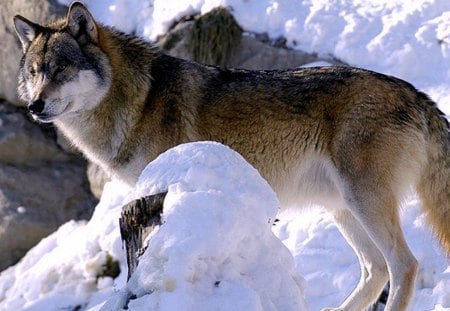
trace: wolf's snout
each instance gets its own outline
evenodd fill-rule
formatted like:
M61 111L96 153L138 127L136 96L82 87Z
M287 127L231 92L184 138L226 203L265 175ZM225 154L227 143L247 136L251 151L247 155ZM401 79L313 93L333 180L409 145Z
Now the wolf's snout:
M39 99L37 100L32 102L28 107L29 111L32 113L37 114L41 113L44 109L45 103L43 100Z

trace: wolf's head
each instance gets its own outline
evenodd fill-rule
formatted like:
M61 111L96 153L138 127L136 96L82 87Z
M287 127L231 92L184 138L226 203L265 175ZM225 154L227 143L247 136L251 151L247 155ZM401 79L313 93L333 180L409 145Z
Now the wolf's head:
M99 37L98 26L89 12L84 5L75 1L70 7L65 19L45 26L36 24L21 16L14 16L15 29L22 44L23 56L19 73L19 84L18 91L22 99L28 102L28 108L35 119L44 122L49 122L76 114L84 110L94 109L102 100L110 87L110 76L108 58L98 45Z

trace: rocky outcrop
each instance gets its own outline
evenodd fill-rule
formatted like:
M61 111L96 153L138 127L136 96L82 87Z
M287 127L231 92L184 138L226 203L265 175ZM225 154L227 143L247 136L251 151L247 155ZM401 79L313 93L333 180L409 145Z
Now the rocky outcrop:
M63 153L49 136L51 131L46 132L36 124L29 121L25 114L25 110L18 109L4 102L0 104L0 163L18 166L27 165L31 163L52 162L57 162L68 161L69 158L67 154Z
M315 54L309 54L298 50L288 49L283 38L270 39L267 34L259 34L242 31L238 31L240 28L228 10L220 8L202 16L198 15L181 21L172 27L169 32L157 40L156 45L172 56L193 60L214 65L219 65L231 68L258 69L262 70L294 68L312 62L323 60ZM230 30L231 34L226 30ZM224 47L222 49L216 47Z
M77 162L58 162L42 163L38 165L26 166L0 165L0 271L14 263L24 255L28 249L35 245L42 238L53 232L63 223L73 219L88 219L92 212L95 201L89 192L85 174L85 166Z
M63 223L72 219L89 219L96 201L90 192L86 176L86 163L61 149L55 142L55 134L51 127L44 129L29 120L21 109L1 101L0 106L0 254L0 270L14 263L24 255L26 251L41 239L55 230Z

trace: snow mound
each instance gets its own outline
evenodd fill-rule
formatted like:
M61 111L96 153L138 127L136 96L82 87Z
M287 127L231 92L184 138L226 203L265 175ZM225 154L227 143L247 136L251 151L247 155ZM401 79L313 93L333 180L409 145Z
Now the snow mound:
M164 153L146 167L138 181L136 193L137 197L168 191L164 204L163 223L150 239L149 244L127 286L128 295L132 294L139 297L128 304L128 310L140 310L145 305L146 310L307 310L302 293L302 280L296 273L293 257L288 250L272 232L272 222L275 218L279 204L275 194L265 180L238 154L229 148L217 143L205 142L180 145ZM115 310L123 299L124 292L119 292L101 310Z
M101 310L121 310L131 293L137 297L128 303L129 310L307 310L302 288L303 280L297 273L293 257L285 246L272 232L272 223L275 218L279 204L275 194L265 180L236 152L220 144L203 142L181 145L162 154L144 170L134 191L116 180L106 185L102 198L89 222L70 222L60 227L57 232L44 239L25 256L20 263L0 273L0 310L52 311L63 310L97 311ZM147 251L142 255L138 268L126 285L126 260L120 237L118 223L122 206L134 199L168 190L164 204L163 223L151 236ZM102 274L109 257L118 262L121 272L117 278Z
M97 206L93 216L89 222L81 221L77 222L71 221L63 225L55 232L46 238L40 241L38 245L31 249L19 263L0 273L0 311L19 310L33 311L86 310L104 300L115 291L116 284L124 284L126 277L126 260L122 246L118 224L121 208L127 201L126 196L131 189L117 181L106 184L101 200ZM99 277L108 256L119 262L122 273L114 280L110 277Z

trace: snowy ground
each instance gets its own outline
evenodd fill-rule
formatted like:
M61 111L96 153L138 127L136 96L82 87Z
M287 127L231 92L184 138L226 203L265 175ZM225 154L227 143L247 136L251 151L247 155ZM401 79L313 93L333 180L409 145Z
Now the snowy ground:
M166 30L174 20L186 14L205 12L217 5L231 6L239 23L248 31L268 32L271 37L286 36L290 47L340 59L350 64L401 77L430 94L446 114L450 115L450 93L447 89L450 82L450 2L446 0L408 1L400 0L307 0L303 1L229 0L157 0L153 1L127 0L85 1L99 20L129 32L133 31L151 40ZM120 261L122 271L126 270L117 224L121 206L130 199L130 190L115 181L108 185L91 221L87 222L69 222L29 252L21 263L0 274L0 310L74 310L78 306L83 310L98 310L105 301L113 297L120 300L126 277L124 272L116 279L96 277L108 254ZM304 294L311 310L318 310L323 307L339 305L356 284L359 276L359 269L355 255L340 235L328 216L316 208L296 214L283 213L273 230L293 254L296 271L304 278ZM431 235L420 210L420 204L412 197L403 210L403 225L408 243L420 263L420 268L412 310L450 310L450 266L441 249ZM201 297L213 297L227 306L227 298L242 297L238 302L256 303L257 299L249 294L260 290L247 284L247 291L221 287L219 295L215 296L201 287L196 289L193 302ZM144 295L129 307L138 310L143 303L153 304L156 296ZM203 265L194 266L182 269L200 271L205 277L213 275ZM279 250L284 249L273 240L268 232L263 230L261 234ZM187 302L182 299L190 289L185 286L186 292L175 292L176 302ZM288 279L293 279L287 263L283 270ZM281 254L280 261L289 262L289 257ZM301 279L297 279L297 290L302 291ZM164 305L165 294L160 294L158 300ZM181 254L190 262L190 254ZM201 224L213 223L203 219ZM158 250L167 250L163 244ZM220 255L230 257L233 253L229 253ZM140 280L148 286L148 280ZM231 213L222 217L233 217ZM272 213L268 208L265 215Z

